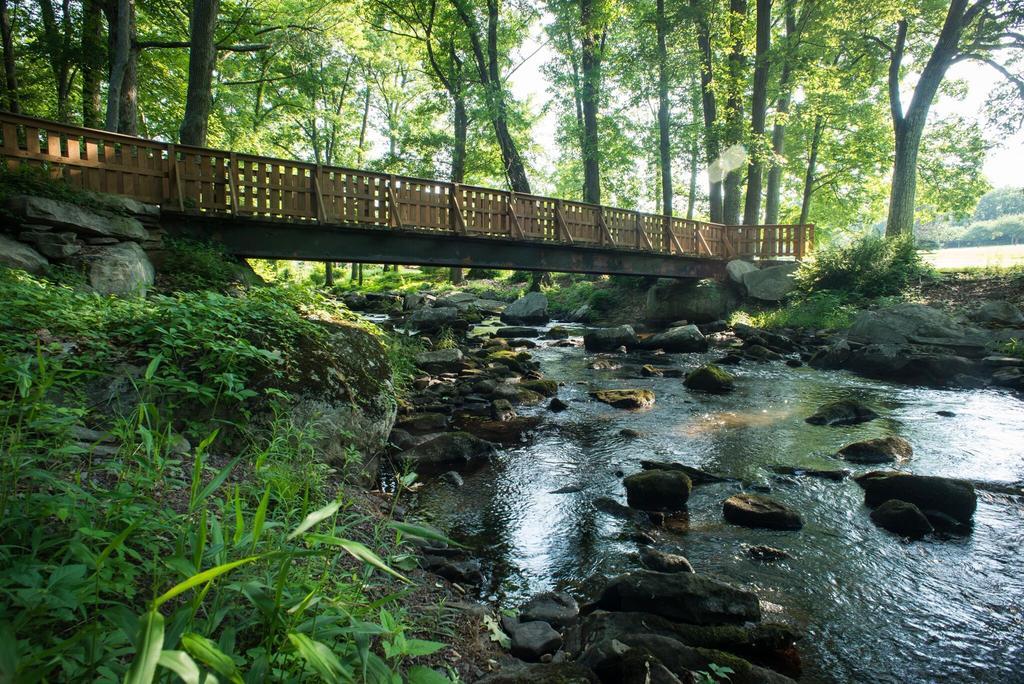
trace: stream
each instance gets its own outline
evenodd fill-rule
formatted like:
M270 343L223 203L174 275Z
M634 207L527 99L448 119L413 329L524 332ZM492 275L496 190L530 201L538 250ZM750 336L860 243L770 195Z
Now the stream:
M831 457L848 442L894 434L907 438L915 448L914 458L896 467L915 473L963 478L996 485L1024 482L1024 401L998 390L942 390L889 384L838 372L745 362L728 370L737 376L737 390L724 396L689 391L678 378L639 378L642 363L690 369L722 353L664 355L641 352L609 356L624 365L611 371L587 368L596 356L579 348L542 346L531 351L546 377L562 382L559 395L571 408L554 414L541 407L519 409L520 415L544 414L545 420L524 445L502 449L493 464L466 475L463 488L432 479L418 494L420 514L475 548L490 575L481 597L513 609L538 590L565 589L582 598L591 597L601 578L639 568L630 523L596 510L591 502L603 496L626 502L620 475L638 471L643 459L683 463L741 481L695 486L685 515L654 531L658 548L684 554L697 570L758 592L766 619L790 623L806 634L799 646L807 682L1024 682L1024 506L1021 497L981 490L973 532L965 537L932 538L910 544L873 525L856 482L776 475L772 466L851 470L855 474L885 466L859 466ZM721 513L722 500L743 488L764 492L801 512L806 526L799 532L756 530L726 524ZM861 399L881 413L881 419L851 427L819 427L803 422L820 404L843 398ZM656 392L656 406L640 413L615 409L588 398L590 388L644 387ZM763 544L785 550L792 558L771 564L751 560L745 548ZM620 436L623 427L641 432L637 439Z

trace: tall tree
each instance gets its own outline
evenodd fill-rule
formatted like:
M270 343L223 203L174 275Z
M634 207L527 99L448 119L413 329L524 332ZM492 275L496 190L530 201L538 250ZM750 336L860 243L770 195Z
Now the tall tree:
M657 55L658 69L658 114L659 152L662 204L662 213L670 217L673 213L671 122L669 92L669 72L667 42L669 24L665 8L665 0L657 0L656 7ZM695 160L691 157L691 166ZM691 190L696 191L694 186Z
M98 128L102 125L101 116L101 87L103 79L103 69L105 62L105 51L103 25L103 6L100 0L83 0L82 7L81 36L82 108L82 124L87 127Z
M799 35L795 7L795 0L785 0L784 7L785 36L779 58L781 66L772 135L772 157L769 164L765 202L765 224L774 225L779 222L780 193L783 168L782 159L785 152L785 137L786 123L792 98L793 87L792 80L795 67L795 53L798 46ZM814 4L805 4L805 8Z
M583 198L586 203L601 204L600 156L600 139L598 127L598 117L600 105L602 70L602 61L606 32L605 22L607 9L597 0L579 0L581 39L580 62L582 81L580 92L583 120L581 153L584 173Z
M70 113L70 97L77 68L76 59L78 52L73 45L74 31L70 0L62 0L59 15L56 11L53 0L39 0L43 27L43 41L50 56L51 69L56 87L56 115L59 121L68 122Z
M772 0L756 0L756 46L751 108L751 130L750 161L747 174L747 186L744 209L743 224L748 225L759 224L760 214L764 157L762 150L767 110Z
M725 121L727 141L732 145L742 144L744 130L743 103L746 90L745 26L748 8L747 0L729 0L728 36L731 46L727 60L727 95L725 105ZM733 225L740 223L740 208L742 201L741 183L742 179L740 165L731 159L725 159L725 172L722 222Z
M701 102L704 126L705 159L709 168L709 215L711 222L722 223L724 218L722 177L710 172L711 166L717 163L721 151L716 97L712 87L715 73L711 39L711 9L706 0L690 0L690 4L696 26L696 33L701 65Z
M18 83L12 29L7 0L0 0L0 38L2 42L4 66L4 81L6 106L13 113L20 113L20 107L18 92Z
M909 104L904 108L901 89L901 78L913 28L926 32L928 16L918 17L905 16L897 22L895 41L887 47L889 54L888 91L895 143L895 149L886 232L889 236L913 232L917 180L917 160L929 112L949 68L958 61L973 60L990 65L1007 78L1017 80L1024 96L1024 81L997 60L1001 54L1024 49L1024 3L1014 0L1003 2L995 0L951 0L944 14L937 36L926 44L927 59L918 76Z
M180 143L202 147L206 144L210 111L212 103L212 79L217 50L214 39L219 9L219 0L193 0L190 18L190 35L188 81L185 111L179 134Z

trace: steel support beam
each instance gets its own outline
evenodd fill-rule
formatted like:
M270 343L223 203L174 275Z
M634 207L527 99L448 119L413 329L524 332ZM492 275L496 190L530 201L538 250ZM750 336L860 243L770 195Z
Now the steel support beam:
M160 223L170 234L219 242L231 253L239 257L297 260L491 268L540 271L652 276L679 278L723 277L725 260L653 253L616 248L595 247L505 238L494 238L445 233L334 224L300 223L253 217L163 211Z

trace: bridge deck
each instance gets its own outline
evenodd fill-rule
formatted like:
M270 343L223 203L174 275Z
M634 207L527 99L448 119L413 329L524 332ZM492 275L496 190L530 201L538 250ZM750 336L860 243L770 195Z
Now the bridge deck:
M694 277L720 274L725 260L738 257L769 259L803 257L813 244L814 225L732 226L467 185L164 143L0 112L0 155L10 167L26 164L47 168L52 176L86 189L122 195L160 206L171 229L222 240L230 250L240 255L274 258L493 267Z

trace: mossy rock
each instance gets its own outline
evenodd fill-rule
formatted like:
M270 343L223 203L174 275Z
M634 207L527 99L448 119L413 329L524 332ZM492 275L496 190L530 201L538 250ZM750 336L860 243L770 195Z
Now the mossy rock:
M545 397L552 397L556 395L558 391L558 384L556 381L547 379L539 379L535 380L526 380L519 383L520 387L540 394Z
M715 364L708 363L690 372L684 380L684 385L691 389L713 393L725 393L733 390L735 377Z
M541 404L544 400L545 397L539 393L529 389L519 388L515 396L515 403L519 405L534 406Z
M783 530L798 530L802 528L804 522L798 512L766 496L756 494L742 493L728 498L723 505L723 514L726 520L733 524L747 527Z
M644 389L607 389L594 391L589 394L597 400L617 408L630 409L639 409L648 408L655 403L655 395L653 391Z

